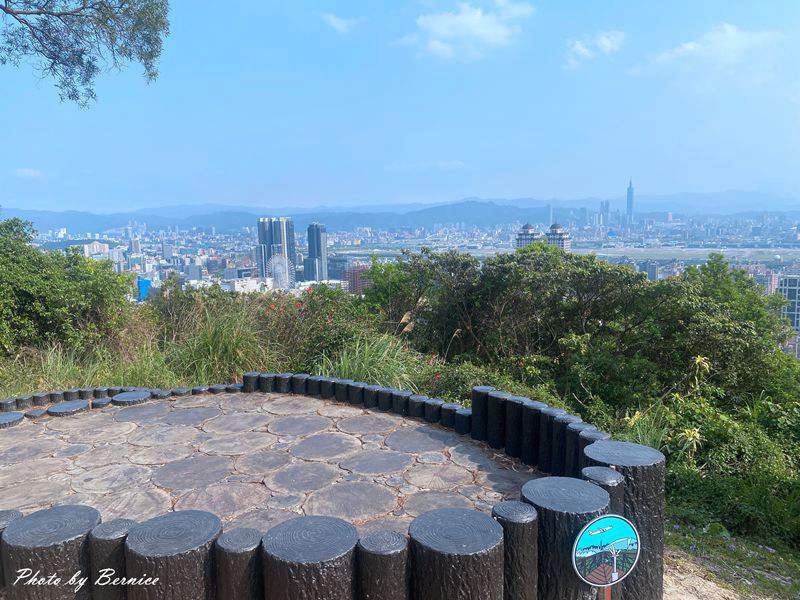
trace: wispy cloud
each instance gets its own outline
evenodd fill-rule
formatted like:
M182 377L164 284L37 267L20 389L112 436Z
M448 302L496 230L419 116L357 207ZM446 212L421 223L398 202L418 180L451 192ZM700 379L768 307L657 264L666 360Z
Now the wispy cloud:
M598 57L604 55L609 55L618 52L626 41L626 36L625 32L617 30L609 30L607 31L601 31L591 36L586 37L579 40L571 40L567 42L567 53L565 66L571 69L575 69L585 62L593 60Z
M758 52L775 47L785 37L780 31L747 31L728 23L722 23L695 40L683 43L659 54L654 58L653 62L659 64L690 62L698 61L721 66L730 66L739 64Z
M15 170L15 174L18 178L25 179L39 179L43 177L43 172L37 169L28 167L24 167L22 168L18 168Z
M351 19L340 17L334 14L329 13L321 14L321 17L325 23L337 32L341 34L349 34L359 21L356 19Z
M488 50L510 44L521 31L519 22L531 16L534 12L534 7L530 3L511 0L494 0L486 6L461 2L454 11L422 14L416 20L417 29L400 40L399 43L417 48L421 54L429 54L444 59L454 59L471 60L483 56Z

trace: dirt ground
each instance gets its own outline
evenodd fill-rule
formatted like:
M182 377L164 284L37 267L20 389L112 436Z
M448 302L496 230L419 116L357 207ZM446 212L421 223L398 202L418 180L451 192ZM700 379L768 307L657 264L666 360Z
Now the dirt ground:
M743 600L747 597L722 586L713 581L709 580L704 569L693 562L686 556L674 551L668 550L665 559L665 587L664 600ZM754 595L749 598L756 598Z

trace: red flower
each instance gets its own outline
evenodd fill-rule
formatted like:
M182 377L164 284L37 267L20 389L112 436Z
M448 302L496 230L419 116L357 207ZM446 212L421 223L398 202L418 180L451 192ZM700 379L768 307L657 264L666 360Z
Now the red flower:
M435 379L437 380L441 379L441 373L436 373L434 376Z
M298 302L295 305L295 307L299 309L302 308L302 303Z
M312 287L309 286L307 289L308 292L312 292Z

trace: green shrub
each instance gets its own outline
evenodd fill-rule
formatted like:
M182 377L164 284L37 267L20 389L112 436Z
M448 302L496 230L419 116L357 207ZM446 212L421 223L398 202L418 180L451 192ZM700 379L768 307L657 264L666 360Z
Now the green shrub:
M421 357L408 349L402 342L393 336L384 334L360 337L340 350L337 354L331 356L324 354L320 364L316 371L318 375L340 377L380 385L413 391L418 391L413 378L422 365Z

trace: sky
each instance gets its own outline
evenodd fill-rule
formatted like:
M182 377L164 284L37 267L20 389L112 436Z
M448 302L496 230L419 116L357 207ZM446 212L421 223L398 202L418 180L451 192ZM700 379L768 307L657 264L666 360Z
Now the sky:
M373 205L412 202L447 202L467 198L551 198L622 197L631 176L639 194L749 190L800 198L800 4L795 0L693 0L657 1L513 0L230 1L226 4L172 0L170 7L171 35L166 39L157 81L146 84L140 64L99 76L96 86L97 100L87 108L60 102L55 87L28 65L0 67L0 205L23 208L109 212L154 206L213 203L260 206Z

